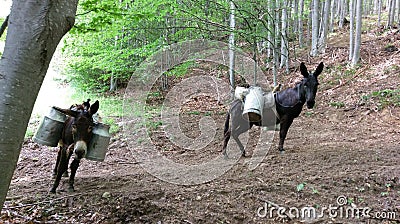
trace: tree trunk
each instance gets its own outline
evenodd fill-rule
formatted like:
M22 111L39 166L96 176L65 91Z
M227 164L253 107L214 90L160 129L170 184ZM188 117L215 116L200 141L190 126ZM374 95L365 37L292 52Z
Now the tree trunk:
M320 42L321 53L325 53L326 45L326 41L329 31L329 22L330 12L331 0L325 0L324 7L322 30L320 39L319 44Z
M373 12L374 14L378 14L378 7L379 3L377 2L380 0L374 0L374 5Z
M389 13L388 18L387 26L385 27L389 28L392 28L394 20L395 6L395 2L394 0L390 0L388 6L389 6L388 13Z
M303 21L304 5L304 0L299 0L299 7L298 24L298 28L299 42L299 46L301 49L304 45L303 40Z
M339 0L338 5L339 3L339 28L343 28L345 15L345 1L343 0Z
M273 57L274 65L273 69L274 76L274 80L276 81L278 73L279 64L280 56L280 50L279 52L280 46L280 34L281 32L280 27L281 21L280 5L280 0L272 0L275 1L275 19L274 42L274 53Z
M319 30L319 0L313 0L312 5L312 12L311 10L312 16L312 24L311 45L311 49L310 56L317 56L319 52L318 51Z
M331 2L331 6L330 21L330 26L329 24L330 29L329 27L330 32L333 32L334 30L334 24L335 18L334 14L335 10L334 11L335 6L335 2L337 1L333 0Z
M309 10L307 22L307 32L306 30L307 36L306 41L306 45L309 46L311 45L312 31L311 33L312 25L312 4L309 4Z
M298 0L293 0L292 5L293 10L291 14L293 15L293 27L292 31L294 34L298 33L299 28L298 27L299 23L298 25L298 20L300 16L299 13L299 5Z
M397 12L395 16L395 22L398 26L400 23L400 0L397 0L396 2L396 6Z
M268 28L267 41L267 60L269 61L270 58L273 57L273 45L274 39L273 41L274 35L274 19L273 21L274 15L274 6L273 8L274 2L276 0L267 0L268 6L268 10L270 13L270 18L268 18L267 24Z
M378 13L378 17L377 26L380 27L381 25L381 14L382 4L382 0L377 0L378 2L378 9L377 7Z
M277 84L277 72L276 57L277 59L276 51L276 47L278 43L276 41L277 32L276 30L276 26L275 24L277 23L276 18L276 0L268 0L268 8L270 12L270 17L271 17L268 21L269 31L268 35L269 41L268 39L268 44L270 51L270 57L272 57L272 61L271 66L272 64L273 81L273 85L276 86Z
M362 21L362 0L357 0L356 11L356 35L354 45L354 51L353 55L352 64L353 66L357 64L359 60L360 56L361 35Z
M354 49L354 23L355 17L354 19L355 5L355 0L350 0L349 7L351 8L349 9L350 15L350 31L349 38L350 36L349 45L349 60L351 61L353 57Z
M115 74L113 70L111 73L109 89L110 92L113 92L117 90L117 77L116 79ZM117 36L115 36L114 41L114 50L118 51L118 41L119 37Z
M281 69L285 65L287 70L288 68L288 64L287 66L288 60L288 50L287 31L287 19L288 21L287 14L287 0L283 0L282 5L281 24L281 56L280 67Z
M13 1L9 20L9 24L5 46L3 55L0 62L0 170L0 207L2 208L20 152L28 122L39 90L48 68L50 61L61 38L71 29L74 24L76 11L78 0L60 1L62 0L48 1L24 0L26 1Z
M233 1L230 1L230 26L231 32L229 38L229 72L231 89L232 93L232 97L233 97L235 88L235 76L234 72L235 68L235 54L234 50L235 44L234 38L235 24L235 5Z

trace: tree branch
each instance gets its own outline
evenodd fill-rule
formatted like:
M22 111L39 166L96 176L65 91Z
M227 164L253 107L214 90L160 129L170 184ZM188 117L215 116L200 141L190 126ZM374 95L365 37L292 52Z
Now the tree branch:
M0 37L1 37L5 30L8 25L9 14L4 21L0 28Z

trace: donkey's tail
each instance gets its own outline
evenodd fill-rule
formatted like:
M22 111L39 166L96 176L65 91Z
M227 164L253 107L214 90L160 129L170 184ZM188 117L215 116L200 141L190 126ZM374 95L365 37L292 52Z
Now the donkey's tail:
M224 129L224 136L229 130L230 116L230 114L228 111L226 118Z

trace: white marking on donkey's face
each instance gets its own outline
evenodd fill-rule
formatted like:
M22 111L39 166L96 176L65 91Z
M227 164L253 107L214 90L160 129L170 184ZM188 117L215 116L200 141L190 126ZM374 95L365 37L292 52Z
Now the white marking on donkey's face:
M87 145L85 141L80 140L75 143L74 150L74 154L75 158L80 159L84 157L85 157L85 156L87 152Z

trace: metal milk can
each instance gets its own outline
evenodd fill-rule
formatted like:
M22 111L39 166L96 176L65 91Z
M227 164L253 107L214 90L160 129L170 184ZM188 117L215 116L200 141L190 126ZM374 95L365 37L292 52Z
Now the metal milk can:
M249 92L246 96L242 115L246 119L251 122L257 122L262 120L262 115L264 103L264 99L263 92L261 88L262 87L260 87L253 86L249 88Z
M109 133L109 130L110 126L102 123L95 123L95 125L93 128L93 134L91 142L89 144L86 156L85 157L90 160L97 161L104 161L105 157L109 144L110 139L111 137Z
M61 138L65 120L67 119L66 115L58 111L53 108L51 108L49 113L48 116L44 116L44 117L38 129L33 138L33 141L40 144L55 147L58 143Z

